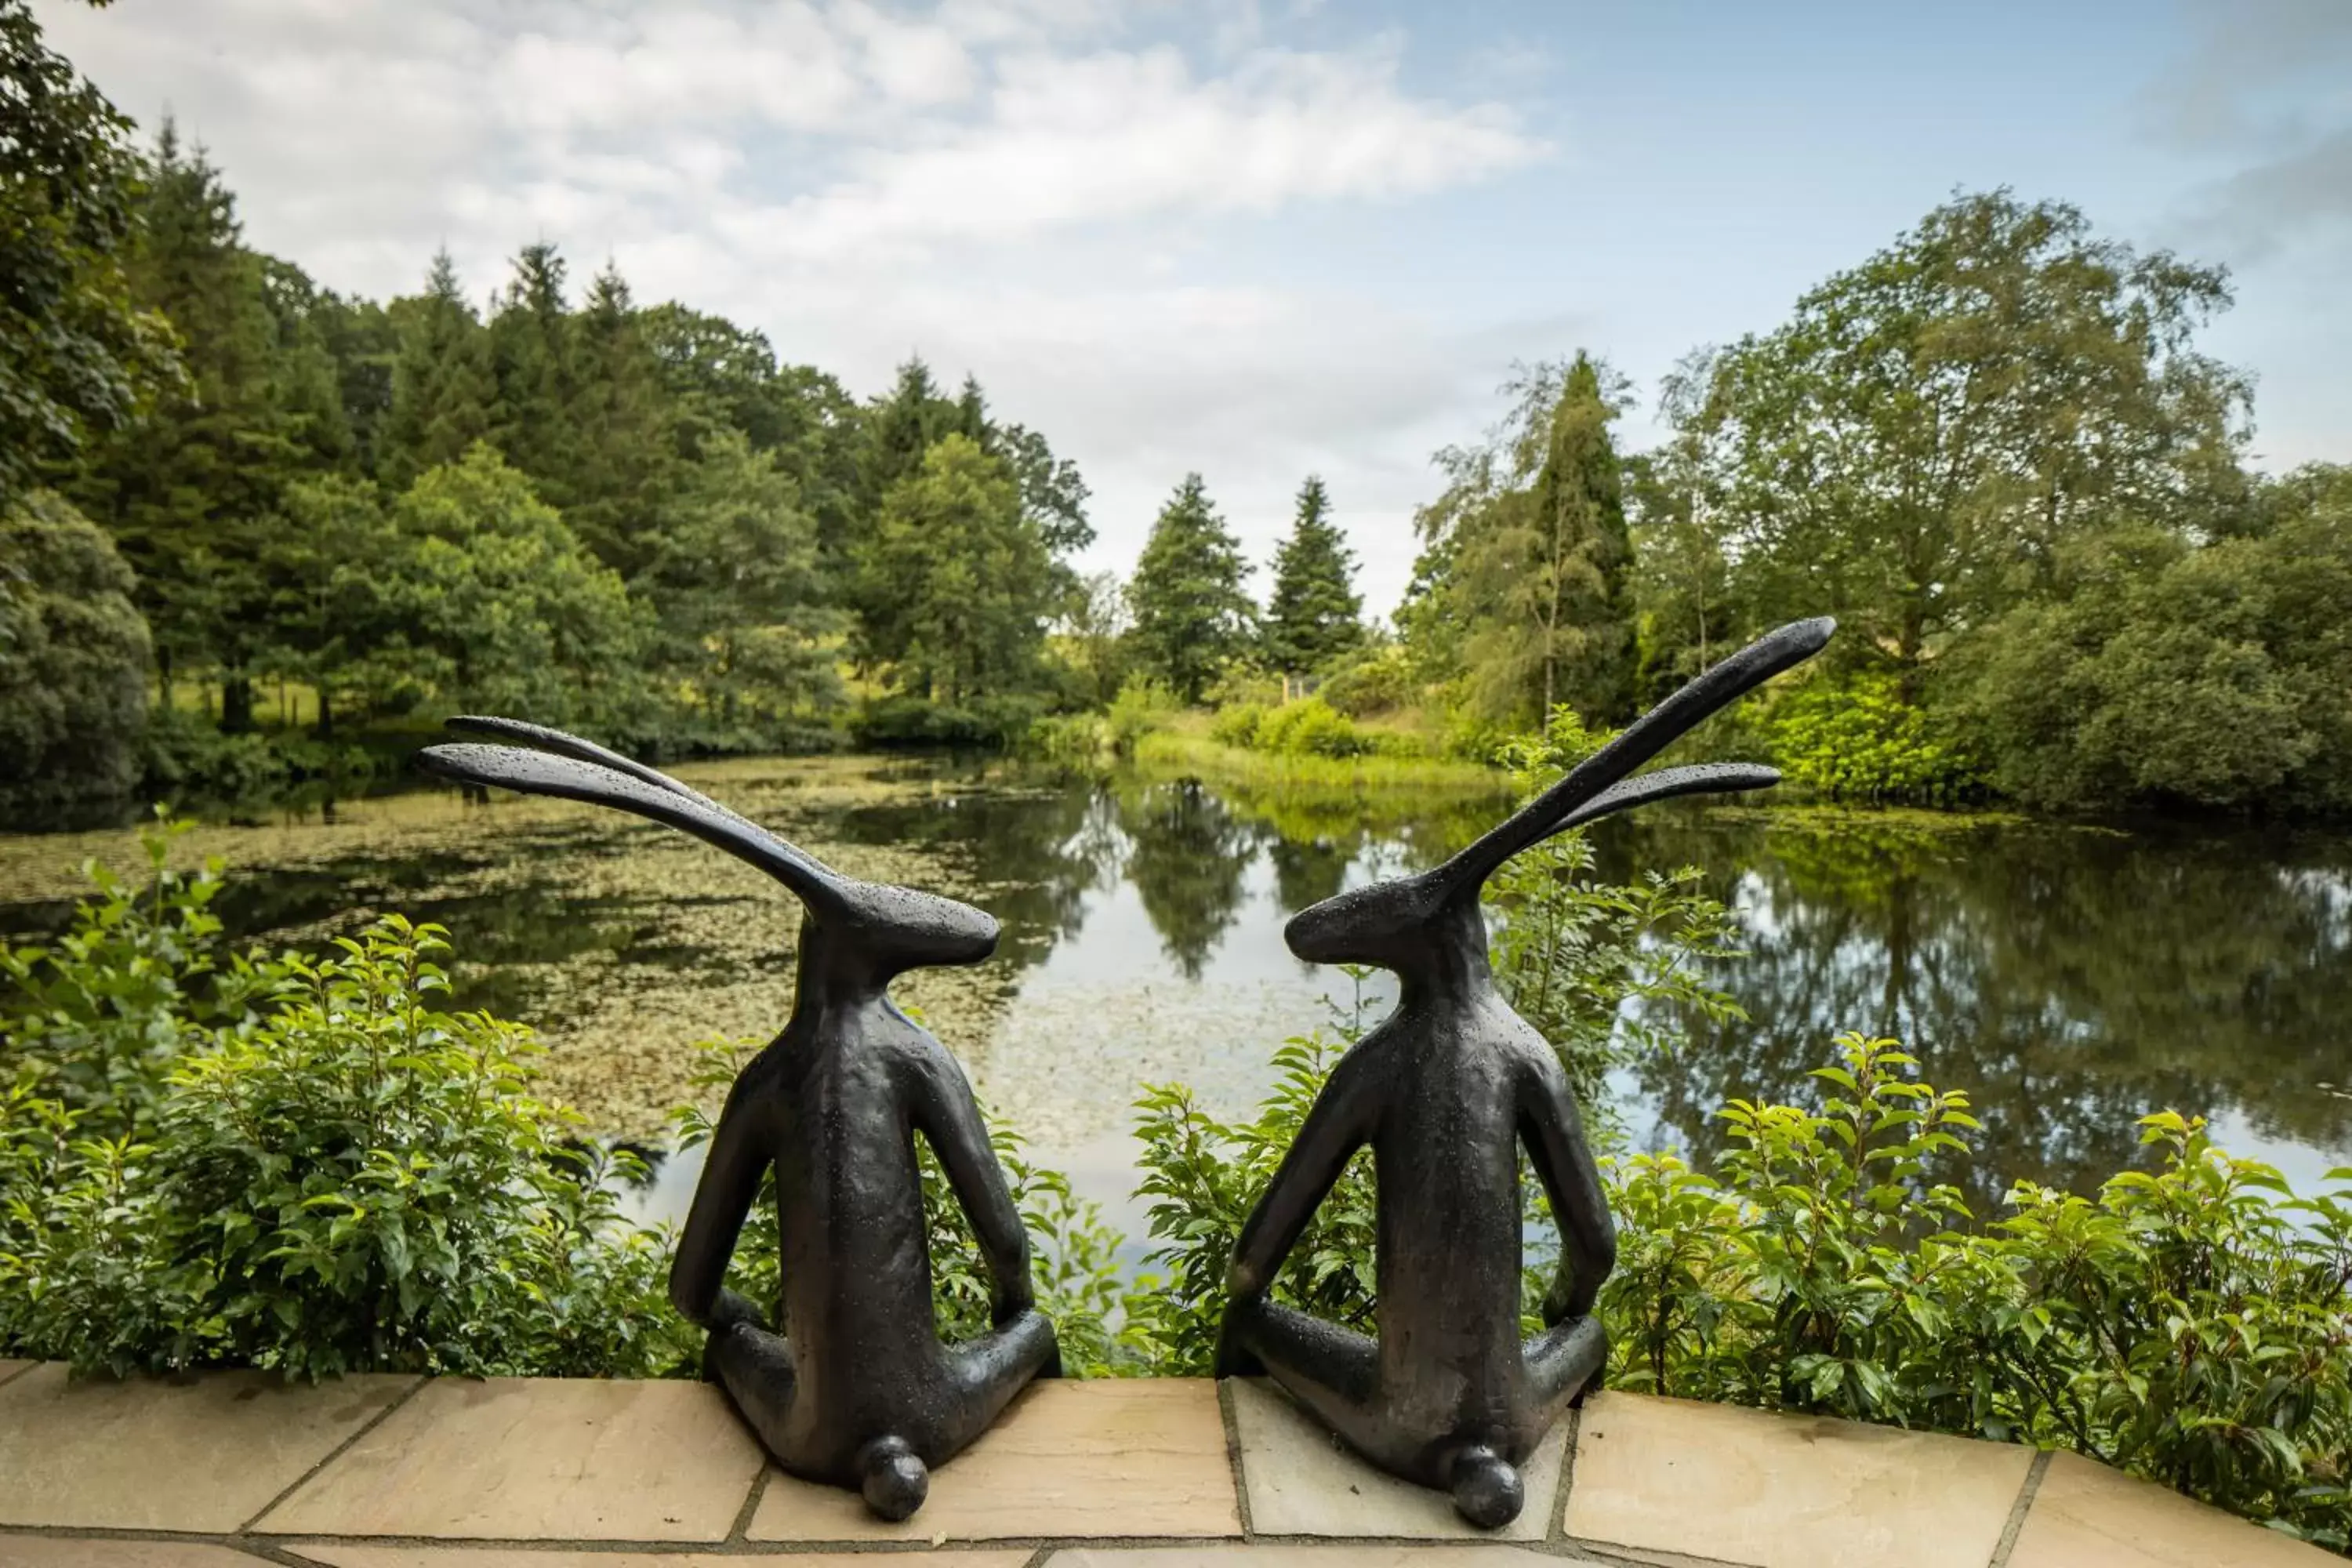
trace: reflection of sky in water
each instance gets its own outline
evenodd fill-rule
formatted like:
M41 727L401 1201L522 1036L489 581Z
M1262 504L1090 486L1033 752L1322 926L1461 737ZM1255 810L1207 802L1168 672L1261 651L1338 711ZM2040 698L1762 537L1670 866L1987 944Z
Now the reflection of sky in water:
M983 1049L964 1052L977 1093L994 1117L1021 1132L1035 1163L1066 1173L1077 1196L1099 1204L1106 1218L1128 1237L1130 1263L1148 1250L1148 1202L1133 1196L1139 1147L1132 1133L1133 1106L1144 1084L1185 1083L1213 1115L1235 1121L1249 1115L1275 1078L1268 1058L1283 1038L1323 1026L1353 989L1345 973L1302 963L1289 953L1281 934L1289 915L1278 899L1272 857L1263 843L1247 850L1230 924L1207 948L1192 978L1167 948L1139 890L1124 873L1134 845L1124 834L1113 834L1109 858L1118 870L1082 896L1076 928L1055 942L1042 962L1025 971ZM632 1207L652 1217L683 1219L699 1164L698 1150L665 1163ZM1395 871L1400 859L1392 846L1373 844L1350 861L1344 884L1351 888ZM1390 993L1384 974L1367 984L1366 1021L1386 1010Z
M2015 1176L2086 1185L2139 1157L2132 1118L2165 1104L2210 1116L2221 1146L2275 1166L2308 1191L2340 1164L2344 1115L2316 1114L2282 1131L2279 1113L2347 1075L2308 1064L2345 1058L2321 1043L2254 1068L2207 1032L2218 1016L2248 1038L2273 1039L2263 1010L2284 995L2334 1024L2326 998L2344 978L2345 878L2330 867L2254 867L2200 847L2133 842L2118 863L2112 840L2042 841L2020 831L1899 856L1896 875L1796 880L1769 841L1687 819L1653 837L1604 840L1601 874L1621 879L1645 867L1699 862L1743 920L1750 955L1720 976L1756 1019L1702 1031L1671 1060L1612 1075L1611 1116L1618 1147L1710 1156L1721 1139L1712 1112L1724 1098L1811 1099L1808 1078L1839 1028L1867 1024L1889 978L1891 932L1906 928L1914 971L1895 1005L1930 1082L1969 1090L1987 1125L1982 1159L1952 1172L1984 1214ZM1024 972L984 1046L966 1052L981 1098L1130 1238L1130 1263L1144 1251L1147 1205L1134 1199L1133 1101L1143 1083L1185 1082L1222 1119L1245 1117L1271 1081L1270 1047L1324 1021L1349 982L1288 955L1271 830L1219 841L1233 876L1219 932L1192 945L1191 974L1171 950L1181 945L1136 880L1137 822L1091 823L1097 871L1056 941ZM2168 928L2110 942L2090 921L2138 930L2148 877L2189 900ZM1404 868L1395 843L1373 837L1349 858L1343 882L1351 887ZM2208 924L2238 915L2264 932L2251 953L2195 948ZM2034 922L2044 884L2017 877L2049 879L2076 903L2058 924ZM679 1214L690 1184L684 1168L663 1172L655 1211ZM2186 985L2173 967L2178 958L2221 975ZM2248 889L2276 900L2258 918L2236 907ZM2193 880L2218 862L2230 869L2200 897ZM2113 973L2083 973L2083 941ZM1368 1022L1386 1008L1385 994L1368 995ZM2234 1100L2243 1092L2264 1096L2251 1112ZM2294 1135L2311 1125L2339 1130L2317 1138Z

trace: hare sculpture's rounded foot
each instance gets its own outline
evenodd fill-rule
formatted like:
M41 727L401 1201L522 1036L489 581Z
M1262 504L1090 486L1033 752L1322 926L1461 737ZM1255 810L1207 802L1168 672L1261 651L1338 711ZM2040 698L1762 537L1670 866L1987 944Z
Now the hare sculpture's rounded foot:
M893 1522L907 1519L920 1508L928 1493L928 1468L902 1439L887 1436L867 1443L859 1455L858 1464L862 1478L861 1492L870 1510L877 1517Z
M1524 1503L1524 1488L1517 1469L1485 1447L1471 1447L1456 1457L1452 1466L1452 1491L1457 1511L1471 1523L1483 1529L1497 1529L1516 1520Z

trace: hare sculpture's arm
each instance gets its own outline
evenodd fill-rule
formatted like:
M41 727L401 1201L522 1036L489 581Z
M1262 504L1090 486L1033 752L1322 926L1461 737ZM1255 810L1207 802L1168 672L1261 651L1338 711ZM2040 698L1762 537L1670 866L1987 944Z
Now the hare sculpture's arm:
M1547 1328L1591 1312L1601 1286L1615 1267L1615 1233L1597 1166L1582 1130L1580 1114L1563 1071L1555 1058L1536 1057L1522 1089L1520 1130L1531 1163L1549 1202L1561 1240L1560 1267L1541 1310Z
M1010 1192L967 1083L954 1063L942 1052L916 1068L910 1108L913 1121L939 1159L954 1196L971 1224L982 1259L992 1280L992 1317L999 1329L1034 1306L1027 1230Z
M722 1328L740 1321L765 1321L764 1312L724 1288L723 1282L743 1225L757 1196L773 1140L758 1124L757 1104L749 1100L740 1080L730 1095L714 1131L670 1274L669 1293L673 1304L688 1320L706 1328Z
M1228 1293L1237 1300L1255 1299L1266 1289L1320 1205L1343 1173L1350 1157L1370 1138L1368 1107L1342 1090L1337 1074L1310 1109L1265 1193L1238 1236L1227 1276Z

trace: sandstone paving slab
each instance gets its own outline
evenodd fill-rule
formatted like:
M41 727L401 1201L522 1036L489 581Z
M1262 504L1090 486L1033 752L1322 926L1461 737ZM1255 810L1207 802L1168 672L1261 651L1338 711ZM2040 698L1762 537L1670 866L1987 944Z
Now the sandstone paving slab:
M0 1358L0 1384L5 1384L16 1375L27 1370L37 1363L28 1361Z
M1757 1568L1985 1568L1995 1552L2035 1456L2031 1449L1887 1427L1616 1393L1593 1394L1581 1413L1565 1528L1571 1540L1637 1558L1673 1554Z
M698 1552L571 1551L513 1547L453 1547L303 1542L289 1547L298 1557L331 1568L742 1568L746 1563L768 1563L777 1568L887 1568L877 1552L787 1552L760 1557ZM1033 1553L1026 1547L1011 1549L889 1552L887 1561L914 1568L1023 1568Z
M1538 1568L1561 1563L1562 1558L1522 1547L1437 1542L1423 1545L1307 1545L1275 1543L1146 1548L1068 1547L1050 1553L1046 1568ZM1580 1557L1565 1561L1594 1561Z
M720 1542L726 1539L763 1465L761 1451L715 1387L688 1382L535 1378L474 1380L445 1377L431 1384L255 1525L268 1534L471 1538L503 1541Z
M206 1543L83 1537L0 1535L0 1563L10 1568L260 1568L263 1560L226 1546Z
M360 1375L312 1385L290 1384L274 1372L226 1372L183 1378L68 1381L63 1364L47 1363L0 1385L0 1524L222 1533L239 1528L416 1384L410 1376Z
M1541 1541L1549 1530L1565 1458L1570 1422L1559 1422L1520 1469L1526 1501L1517 1519L1499 1531L1481 1531L1460 1519L1449 1494L1393 1478L1357 1455L1267 1380L1237 1378L1230 1383L1253 1532L1258 1535Z
M1204 1379L1040 1381L1020 1394L988 1434L931 1475L927 1502L911 1519L894 1524L871 1518L855 1492L772 1474L748 1531L754 1542L977 1541L1050 1537L1210 1537L1240 1535L1239 1511L1213 1382Z
M2009 1560L2009 1568L2321 1568L2342 1559L2072 1453L2053 1453Z

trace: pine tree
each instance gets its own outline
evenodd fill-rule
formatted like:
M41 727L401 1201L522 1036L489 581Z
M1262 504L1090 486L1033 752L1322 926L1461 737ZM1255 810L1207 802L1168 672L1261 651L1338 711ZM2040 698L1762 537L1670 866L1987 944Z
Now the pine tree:
M375 472L389 487L404 489L426 469L458 460L473 444L490 436L499 387L491 365L489 340L464 291L446 249L436 252L422 296L396 301L392 308L399 342L391 374L390 404L376 457Z
M1455 519L1450 606L1466 626L1462 658L1473 703L1490 717L1507 722L1541 722L1556 705L1570 704L1588 725L1616 723L1628 716L1633 669L1633 612L1628 579L1631 560L1620 463L1607 428L1617 414L1601 363L1581 352L1567 367L1543 366L1519 383L1520 412L1505 457L1512 484L1496 487L1495 468L1486 468L1487 490L1465 500Z
M77 458L88 442L126 427L171 370L170 335L164 323L137 302L125 268L136 240L139 161L130 141L131 123L64 58L46 47L39 24L22 0L0 0L0 516L33 480L38 465Z
M541 242L525 247L516 258L508 287L496 302L489 326L490 353L497 392L491 424L491 439L510 464L530 477L537 498L560 509L571 503L576 452L570 417L577 390L571 317L565 296L565 265L554 246Z
M1188 474L1157 519L1127 590L1135 622L1133 636L1145 666L1189 702L1197 702L1223 665L1247 648L1255 608L1242 586L1249 571L1238 543L1208 500L1200 474Z
M593 281L582 309L571 321L576 387L568 419L574 458L568 480L567 522L604 563L628 577L642 570L657 547L654 540L664 500L676 482L677 471L674 411L658 363L640 331L627 284L609 264Z
M269 645L274 562L285 541L278 506L283 485L304 461L294 422L277 400L287 390L277 363L277 331L259 258L243 247L233 198L201 150L186 153L168 121L159 132L141 206L142 239L129 268L135 300L168 319L182 342L185 376L135 432L117 437L93 457L68 489L82 510L110 531L135 573L166 682L175 668L200 667L219 673L223 726L246 729L252 720L251 678Z
M1351 584L1355 560L1339 530L1330 521L1328 494L1321 478L1309 476L1299 490L1294 531L1276 552L1274 585L1265 620L1266 648L1276 668L1286 674L1310 671L1362 643L1361 602Z
M900 689L957 703L1005 693L1027 683L1042 650L1054 580L1049 555L1034 524L1023 513L1017 484L1005 465L960 432L952 432L926 452L920 470L898 483L886 496L877 532L864 554L861 597L897 606L873 652L895 663Z

